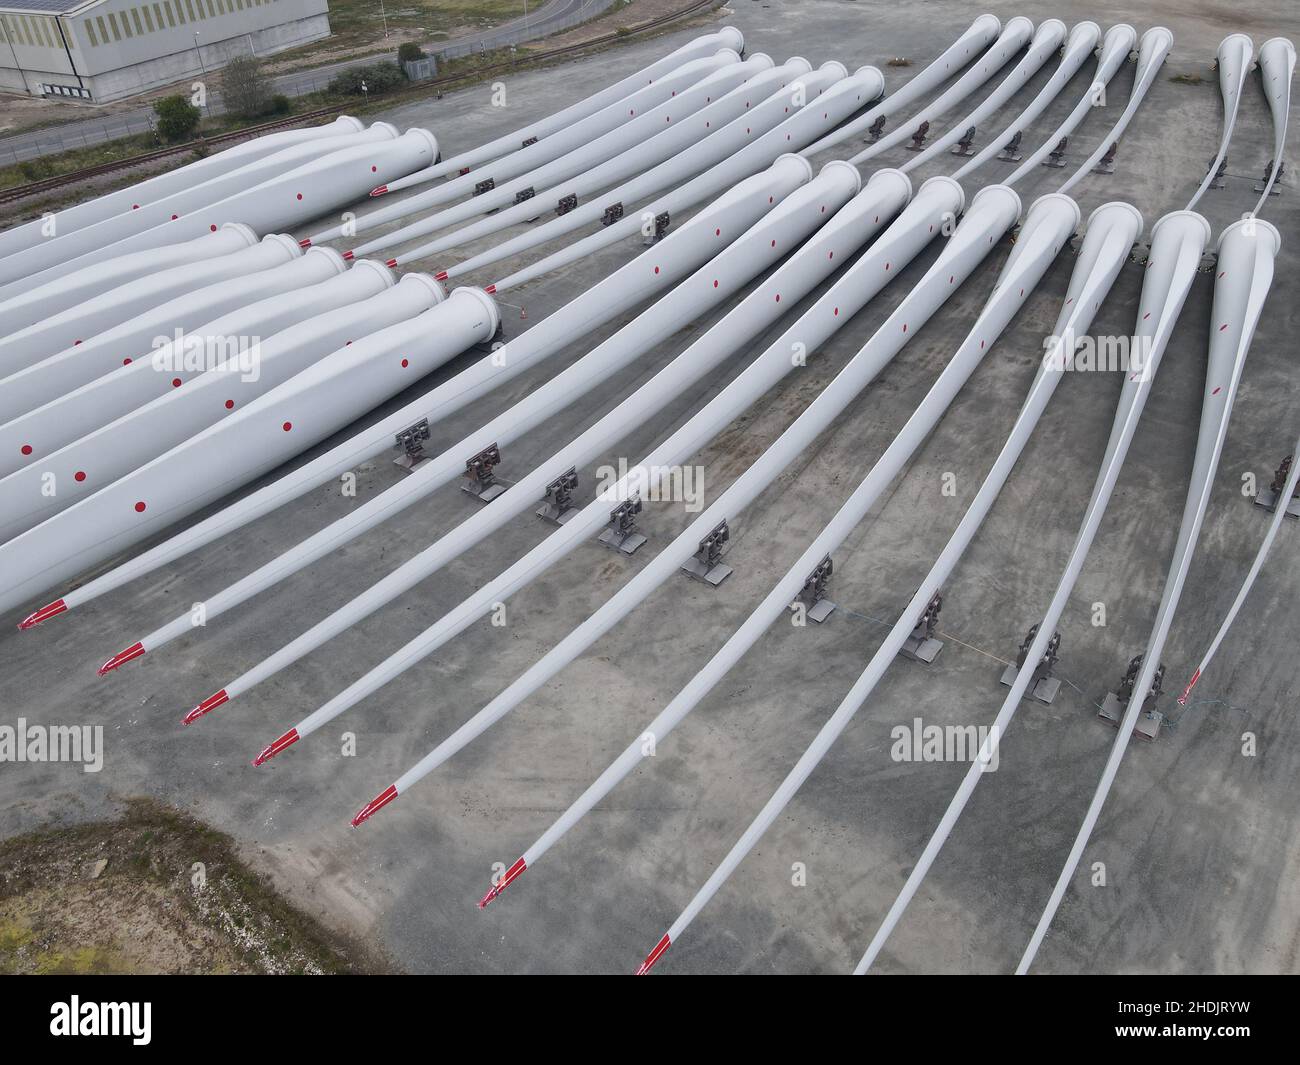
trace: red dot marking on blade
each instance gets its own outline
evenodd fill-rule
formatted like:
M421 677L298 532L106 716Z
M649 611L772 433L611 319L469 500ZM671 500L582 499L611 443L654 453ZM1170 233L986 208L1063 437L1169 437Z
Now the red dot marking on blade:
M21 453L25 456L31 455L33 450L32 446L27 444L23 444L21 448Z
M233 409L235 405L234 399L229 399L225 401L225 408L228 410Z
M134 510L138 513L143 513L146 509L146 503L142 501L135 502Z
M401 360L401 368L409 368L409 360L405 358Z
M297 193L296 195L296 199L300 201L304 198L302 193Z
M181 378L174 378L172 381L172 387L177 388L181 386L182 382Z
M282 429L285 433L291 431L292 427L292 423L287 421L282 424Z
M131 364L133 360L129 357L123 359L123 365L125 366Z
M83 471L77 471L74 475L74 479L79 483L85 481L87 474Z
M211 224L210 227L210 231L215 232L218 228L216 224Z

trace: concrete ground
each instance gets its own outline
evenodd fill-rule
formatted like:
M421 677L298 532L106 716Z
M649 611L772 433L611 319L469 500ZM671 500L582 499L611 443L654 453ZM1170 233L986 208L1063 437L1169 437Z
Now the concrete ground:
M290 896L334 925L367 935L409 970L437 972L631 972L733 843L860 672L892 621L956 524L1010 427L1062 298L1073 259L1065 252L891 491L836 555L830 622L800 630L779 623L644 765L485 913L474 909L498 862L508 865L647 723L749 612L871 467L967 331L1006 253L1001 248L799 462L732 523L731 578L718 589L673 580L539 694L359 831L347 825L352 813L553 645L691 519L679 504L649 504L640 522L650 541L633 559L584 546L511 600L508 627L478 625L314 736L257 770L248 761L264 745L539 541L548 528L527 517L314 655L189 729L178 722L186 709L446 531L476 506L453 486L203 631L100 681L93 668L112 653L355 505L330 485L193 556L31 633L1 632L3 721L105 723L109 744L104 772L88 776L73 766L5 765L0 773L0 832L99 815L117 797L144 792L186 808L232 834ZM1264 579L1185 712L1173 702L1235 593L1268 521L1242 494L1244 474L1267 482L1298 431L1290 385L1297 318L1297 194L1291 182L1266 210L1285 238L1274 285L1245 373L1201 541L1165 656L1171 727L1155 743L1134 743L1035 969L1044 973L1295 972L1300 966L1297 663L1290 649L1299 586L1296 525L1285 526ZM1081 517L1109 430L1121 380L1113 374L1076 374L1065 380L996 506L944 592L945 650L930 668L900 660L781 818L659 967L661 973L847 972L858 959L965 770L963 764L893 762L890 730L899 723L987 724L1001 703L1000 670L1049 599ZM877 967L884 972L1006 972L1013 968L1050 892L1115 736L1093 709L1145 643L1177 532L1197 431L1212 289L1212 274L1197 277L1097 542L1061 625L1063 691L1049 708L1027 701L1002 744L1001 767L983 783ZM1262 42L1295 26L1282 0L1223 6L1205 3L925 5L809 0L773 5L745 1L720 16L744 30L750 50L881 65L891 87L922 67L980 11L1169 25L1176 50L1122 145L1113 177L1088 177L1075 191L1085 214L1107 199L1131 199L1150 223L1188 200L1217 144L1222 113L1211 63L1218 40L1237 29ZM517 127L609 81L691 35L693 29L510 82L511 108L492 109L485 86L383 115L400 125L428 124L451 152ZM730 483L861 346L933 258L925 253L814 358L700 454L710 497ZM691 325L624 374L506 451L506 477L549 455L690 342L708 322ZM1250 208L1272 137L1266 107L1252 78L1230 155L1228 189L1209 193L1201 206L1217 230ZM614 248L508 296L507 333L528 327L640 249ZM452 442L586 350L607 329L440 427L434 442ZM600 461L636 460L713 393L682 400ZM1131 333L1142 270L1126 266L1093 331ZM1084 89L1088 69L1025 139L1037 145ZM402 476L384 460L361 472L360 500ZM1113 119L1094 115L1071 144L1077 166ZM1027 204L1071 172L1040 168L1019 190ZM1118 75L1108 116L1119 113L1132 67ZM968 193L1007 171L994 162L967 183ZM1001 117L1004 123L1046 79L1046 70ZM761 347L729 362L716 391ZM1106 863L1106 886L1090 886L1094 862ZM805 863L807 886L792 886L793 863ZM1093 603L1106 604L1106 626L1091 625ZM1200 85L1171 82L1180 71L1203 74ZM356 734L356 756L341 757L346 732ZM944 473L956 475L956 497L941 494ZM1242 755L1243 733L1255 734L1258 754Z

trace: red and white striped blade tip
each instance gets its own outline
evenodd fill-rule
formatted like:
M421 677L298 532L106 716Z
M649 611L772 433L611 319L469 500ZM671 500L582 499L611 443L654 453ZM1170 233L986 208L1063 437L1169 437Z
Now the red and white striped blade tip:
M292 728L280 737L270 745L263 749L253 762L253 766L259 766L294 743L300 738L296 728Z
M372 189L370 193L370 197L378 197L384 195L389 191L388 186L385 184Z
M355 815L351 821L352 827L357 827L368 819L385 806L397 798L399 794L395 785L391 785L373 799Z
M479 902L479 908L483 909L496 898L516 879L527 869L526 861L522 856L503 874L499 882L493 886L485 896Z
M34 627L44 621L66 611L68 607L62 598L32 613L20 622L18 628L24 631Z
M299 247L305 249L311 247L312 243L311 238L302 238L299 242Z
M98 669L98 675L104 676L133 660L144 655L146 651L142 643L139 642L113 656Z
M634 975L641 976L646 975L662 956L671 944L670 936L666 933L648 955Z
M200 703L185 715L183 721L184 725L190 725L206 714L224 704L230 699L226 691L222 689Z

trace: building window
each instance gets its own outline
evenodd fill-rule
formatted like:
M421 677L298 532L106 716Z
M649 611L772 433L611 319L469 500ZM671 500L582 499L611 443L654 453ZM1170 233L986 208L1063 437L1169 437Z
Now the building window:
M109 12L107 16L112 33L114 41L121 41L121 34L119 30L119 26L115 13Z
M145 32L153 33L155 29L149 8L146 6L140 9L143 17L146 28Z
M94 23L88 19L85 25L87 34L91 47L97 47L99 42L95 30Z
M176 23L171 6L170 0L163 0L162 7L162 15L160 15L159 20L161 22L162 17L165 16L168 27L175 27Z
M145 32L141 22L140 11L138 8L132 8L131 13L136 33L143 36Z

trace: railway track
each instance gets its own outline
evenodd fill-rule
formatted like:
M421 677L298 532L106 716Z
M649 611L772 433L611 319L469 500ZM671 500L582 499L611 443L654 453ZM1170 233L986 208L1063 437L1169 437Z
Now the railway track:
M309 112L102 164L66 174L43 179L0 191L0 206L76 184L93 178L191 152L199 148L212 149L282 129L337 115L348 108L344 103ZM643 35L672 22L716 5L719 0L696 0L681 9L650 21L622 33L614 31L586 41L534 53L522 58L433 79L393 93L385 101L398 101L423 95L460 83L495 74L538 65L592 48Z

